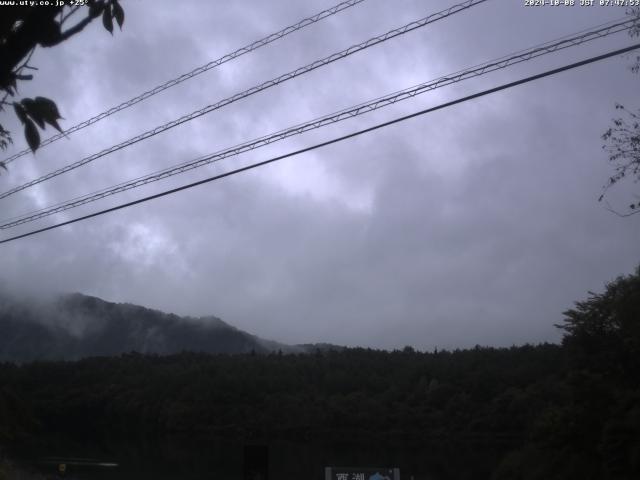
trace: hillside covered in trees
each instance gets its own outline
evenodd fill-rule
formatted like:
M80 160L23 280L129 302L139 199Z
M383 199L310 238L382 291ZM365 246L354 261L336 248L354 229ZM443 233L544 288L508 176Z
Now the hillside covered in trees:
M315 345L288 345L260 338L238 329L213 316L197 318L184 317L130 304L120 304L76 293L38 302L32 302L5 294L0 296L0 361L26 362L40 360L73 360L93 356L112 356L135 351L140 353L169 354L187 351L210 353L267 353L280 350L292 353L301 353L316 349Z
M197 438L201 445L214 441L249 443L294 442L354 442L361 446L400 445L404 448L428 448L438 460L429 467L441 478L546 479L640 479L640 268L635 274L612 282L603 294L592 294L565 313L563 344L430 352L418 352L409 347L395 352L355 349L299 354L226 354L183 353L166 356L132 353L114 357L95 357L72 362L5 363L0 366L0 444L17 450L60 444L61 437L78 444L107 445L136 438ZM420 459L412 460L411 471L420 472Z

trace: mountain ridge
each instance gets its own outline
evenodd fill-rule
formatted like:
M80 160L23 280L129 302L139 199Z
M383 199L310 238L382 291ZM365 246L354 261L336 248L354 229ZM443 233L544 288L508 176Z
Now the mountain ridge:
M94 356L113 356L131 352L148 353L165 355L188 351L216 354L244 354L248 353L265 354L277 351L285 353L306 353L340 347L321 344L290 345L272 340L264 339L239 329L212 315L203 317L181 316L129 303L116 303L76 292L60 295L51 300L37 303L30 303L5 296L0 297L0 361L28 362L42 360L73 360Z

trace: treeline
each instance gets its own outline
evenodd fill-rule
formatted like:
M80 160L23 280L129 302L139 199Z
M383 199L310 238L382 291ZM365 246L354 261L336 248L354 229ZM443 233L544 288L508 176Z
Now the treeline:
M460 444L493 445L500 454L491 468L494 479L599 479L640 478L640 270L634 275L615 280L602 295L593 294L565 314L563 344L514 347L506 349L487 348L421 353L409 348L392 352L358 349L319 352L306 355L213 355L189 353L167 356L129 354L118 357L90 358L75 362L50 362L0 366L0 442L6 445L32 441L53 431L97 442L104 438L177 434L201 435L244 441L262 441L268 439L381 441L415 444Z

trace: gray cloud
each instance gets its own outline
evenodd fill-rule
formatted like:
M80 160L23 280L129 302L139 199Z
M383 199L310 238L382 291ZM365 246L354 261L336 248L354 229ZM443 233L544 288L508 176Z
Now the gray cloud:
M0 266L6 287L37 292L76 291L194 316L213 314L249 332L287 342L325 341L390 348L410 344L420 348L496 345L559 340L553 324L561 320L561 312L617 275L631 271L640 259L638 218L619 219L595 201L610 171L599 137L608 126L616 100L633 104L639 79L626 71L627 60L612 60L418 118L363 137L143 205L3 246ZM494 1L250 98L6 200L5 217L62 200L250 139L293 124L611 19L622 12L596 7L527 9L517 2ZM198 2L128 2L125 29L112 38L98 25L64 45L35 55L39 78L24 88L23 95L45 95L56 99L69 126L153 86L328 6L331 2L240 2L215 9ZM417 1L391 2L373 0L171 90L12 164L11 173L0 178L3 190L317 58L449 5L444 0L428 7ZM255 161L504 82L630 43L625 35L427 94L404 104L294 139L56 217L62 220ZM622 201L635 186L625 186L611 201ZM14 123L17 150L23 141Z

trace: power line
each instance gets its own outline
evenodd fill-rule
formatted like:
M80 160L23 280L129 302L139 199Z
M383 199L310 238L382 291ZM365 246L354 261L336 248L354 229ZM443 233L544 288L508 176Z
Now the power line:
M527 83L602 60L640 48L640 43L584 60L505 84L448 102L382 123L339 137L259 162L224 173L133 201L70 220L2 240L0 242L2 244L95 217L152 200L243 172L336 143L398 123L438 110L453 106L461 103Z
M40 148L56 141L69 134L87 127L105 118L145 100L165 90L221 65L269 44L288 35L320 21L358 4L366 0L347 0L300 21L281 30L225 55L219 58L168 81L99 114L69 128L62 133L56 134L40 142ZM5 165L25 155L31 153L31 149L25 149L4 160Z
M440 87L497 70L553 52L626 30L634 24L633 20L619 20L618 23L608 22L596 30L583 30L572 37L564 36L561 41L550 42L484 63L470 69L460 71L438 79L399 91L353 107L300 124L270 135L256 139L216 153L208 155L150 174L50 206L3 220L5 224L0 224L0 229L5 229L33 221L112 195L200 167L301 133L363 114L415 96Z
M20 191L73 170L104 156L156 135L172 128L221 108L244 98L272 87L373 46L440 20L482 3L488 0L468 0L441 11L392 30L363 42L294 70L268 81L186 115L97 153L65 166L38 178L4 192L0 194L0 199L5 198Z
M31 212L0 221L0 229L6 229L27 223L113 195L201 167L302 133L364 114L416 96L466 79L473 78L554 52L626 30L634 24L634 20L619 20L618 23L609 22L603 27L589 31L584 30L572 37L566 36L555 42L550 42L507 56L421 84L315 119L245 143L143 176L116 185Z

